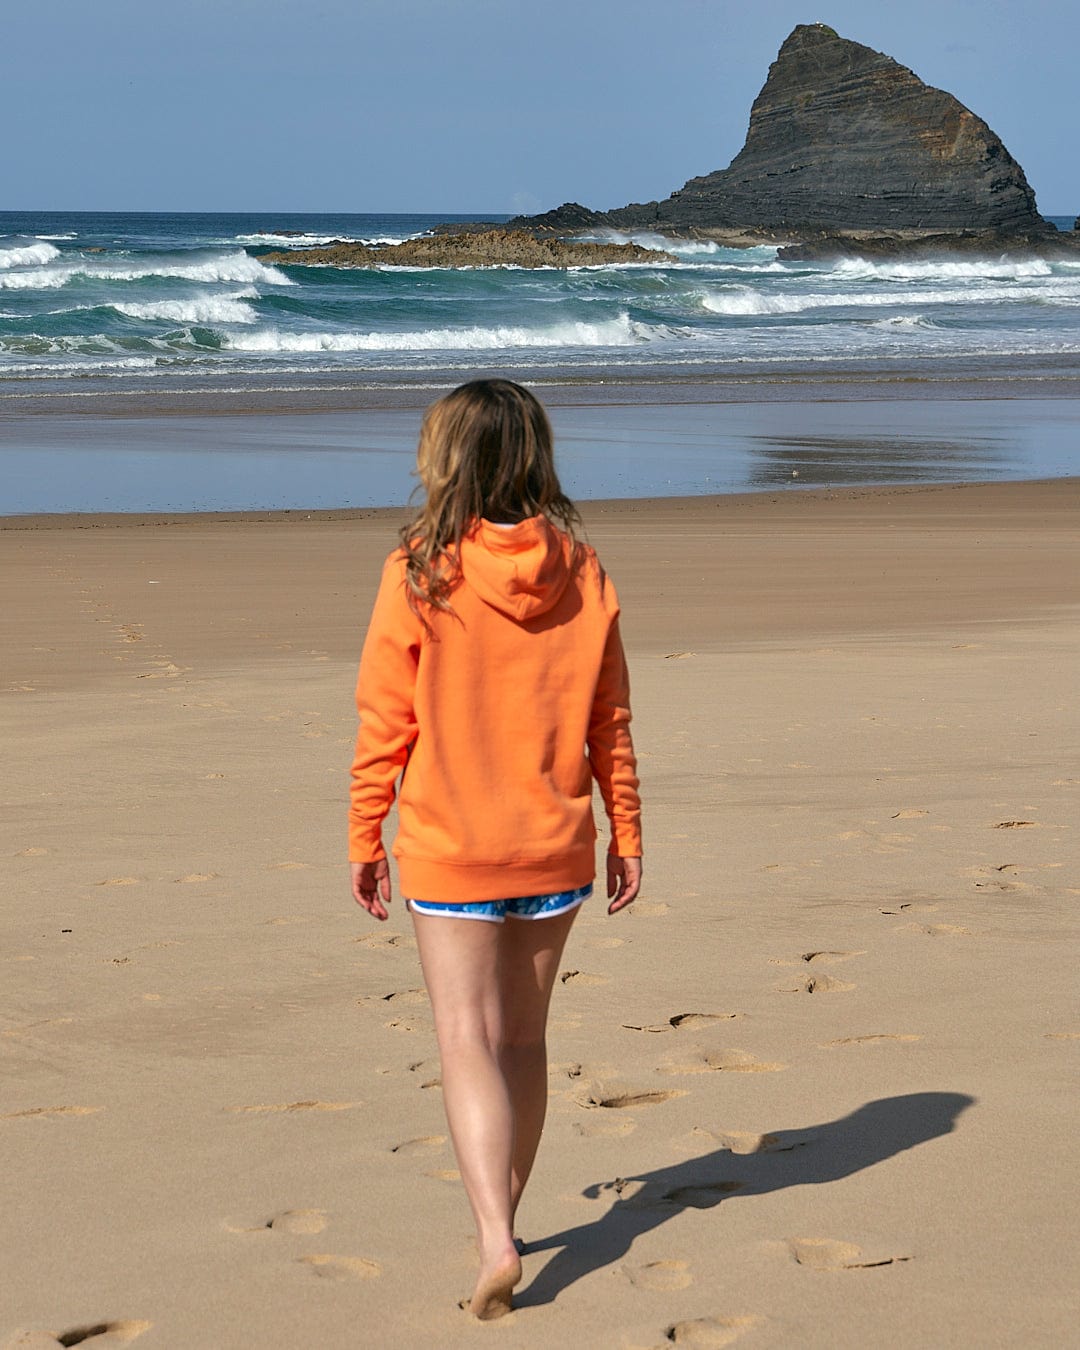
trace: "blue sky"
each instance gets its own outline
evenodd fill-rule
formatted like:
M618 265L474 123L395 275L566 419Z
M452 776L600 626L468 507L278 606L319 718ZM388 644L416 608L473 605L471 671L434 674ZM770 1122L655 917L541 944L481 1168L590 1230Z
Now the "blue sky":
M1023 166L1046 215L1080 212L1080 184L1074 96L1080 10L1073 0L907 0L902 4L857 0L737 0L293 0L55 0L4 7L0 116L6 131L1 209L501 212L545 209L571 199L602 209L666 195L691 176L726 166L742 145L751 104L783 39L796 23L825 21L846 37L886 52L930 83L949 90L988 122Z

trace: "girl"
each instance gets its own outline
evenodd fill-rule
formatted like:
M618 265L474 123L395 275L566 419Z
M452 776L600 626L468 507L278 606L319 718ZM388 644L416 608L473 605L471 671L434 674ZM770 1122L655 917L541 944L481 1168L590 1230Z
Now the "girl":
M431 406L423 421L416 464L426 500L385 567L361 659L357 692L360 726L351 783L350 850L353 896L376 919L386 920L391 881L380 829L401 778L395 854L435 1020L447 1121L475 1222L481 1268L469 1308L485 1321L508 1312L521 1269L513 1221L541 1136L547 1104L546 1022L551 991L567 936L595 875L592 781L599 785L612 831L606 867L610 914L632 903L641 883L640 807L616 595L593 551L573 536L581 518L556 478L549 421L534 395L508 380L479 380L460 387Z

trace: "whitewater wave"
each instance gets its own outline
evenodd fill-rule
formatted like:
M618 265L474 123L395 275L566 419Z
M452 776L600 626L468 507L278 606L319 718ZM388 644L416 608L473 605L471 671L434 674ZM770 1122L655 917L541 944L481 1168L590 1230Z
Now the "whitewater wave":
M869 327L885 329L891 331L937 330L939 326L925 316L916 314L892 316L870 321Z
M654 231L621 231L614 229L601 229L591 236L603 241L613 243L633 243L643 247L665 251L682 258L701 259L714 259L721 255L728 257L734 253L746 259L746 263L739 262L728 265L739 267L745 266L746 270L759 270L761 265L772 262L777 270L784 270L783 265L775 262L778 249L774 246L765 245L736 250L709 240L694 240L667 236Z
M60 255L60 250L45 239L10 236L0 240L0 269L34 266L45 264Z
M257 291L250 289L228 295L204 295L182 300L166 300L142 303L126 302L112 302L111 308L126 316L138 319L167 321L186 324L252 324L258 321L258 313L245 301L259 297Z
M223 344L226 349L251 352L320 352L463 350L489 350L511 348L562 348L635 346L675 334L673 330L660 325L644 325L623 313L616 318L595 323L570 321L535 329L516 326L429 329L409 332L290 332L271 327L252 333L226 335Z
M810 306L813 297L766 295L747 286L738 286L718 292L712 291L700 294L700 305L706 312L728 316L749 316L797 313Z
M71 262L67 254L63 263L28 268L21 271L0 273L0 289L60 289L74 278L110 281L137 281L156 277L175 278L199 282L245 282L281 286L292 286L297 284L276 268L262 263L242 251L187 259L182 255L164 255L144 262L116 262L86 258Z
M889 290L891 291L811 292L800 295L767 293L748 286L733 286L696 292L698 304L705 312L728 316L750 316L796 314L818 309L945 306L974 305L1022 300L1026 303L1073 306L1080 300L1075 281L1057 277L1049 284L1031 287L1019 293L1013 287L987 285L976 288Z
M303 249L340 243L353 243L366 246L397 244L419 236L415 234L379 235L320 234L310 233L283 236L272 233L249 233L235 236L236 242L249 246L272 247L283 249Z
M127 356L92 360L84 358L69 361L31 362L19 361L17 368L19 376L30 374L44 374L50 376L84 376L88 374L154 372L162 365L158 358L151 356Z
M837 261L829 270L839 276L862 280L1026 280L1054 275L1052 265L1041 258L1013 259L1003 257L996 260L987 259L931 260L904 262L896 260L876 262L863 259L845 259Z
M34 333L0 337L0 354L7 356L95 356L114 353L147 352L159 352L163 355L173 355L181 351L202 351L219 349L220 342L216 334L209 330L203 330L206 341L200 341L198 333L186 328L161 338L143 337L119 337L105 333L77 335L49 335Z

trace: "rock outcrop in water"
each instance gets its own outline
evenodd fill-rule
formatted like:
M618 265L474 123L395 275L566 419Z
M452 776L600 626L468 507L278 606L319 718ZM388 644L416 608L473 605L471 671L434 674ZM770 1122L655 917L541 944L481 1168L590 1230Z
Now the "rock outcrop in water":
M451 268L506 265L528 268L585 266L618 263L675 261L670 254L632 244L606 244L564 240L554 237L537 237L530 232L491 228L479 232L419 237L397 244L373 248L342 241L327 246L256 253L261 262L289 265L328 265L336 267L376 267L384 265Z
M1037 212L1034 194L1021 168L989 126L950 94L931 87L888 56L841 37L824 24L799 25L785 41L752 108L746 143L729 167L691 180L665 200L596 213L573 202L541 216L516 218L510 226L566 233L599 226L652 229L720 238L736 231L762 232L776 239L857 231L980 231L994 234L1040 236L1054 231Z

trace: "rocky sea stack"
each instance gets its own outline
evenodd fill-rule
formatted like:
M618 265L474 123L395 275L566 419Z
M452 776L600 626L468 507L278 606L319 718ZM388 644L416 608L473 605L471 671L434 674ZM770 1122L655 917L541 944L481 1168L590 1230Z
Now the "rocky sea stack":
M890 57L842 37L823 23L797 26L784 43L752 108L746 143L729 167L691 180L665 200L596 213L572 202L542 216L517 218L510 226L569 233L599 226L655 229L670 233L724 236L741 232L779 240L867 232L977 232L1033 240L1054 232L1036 210L1035 197L1022 169L987 124L947 92L930 87Z
M343 240L324 247L258 252L262 262L289 265L317 265L370 268L385 265L450 268L507 265L526 268L586 266L625 263L675 261L670 254L632 244L568 241L553 237L537 237L532 232L489 228L477 232L418 237L398 244L373 248Z

